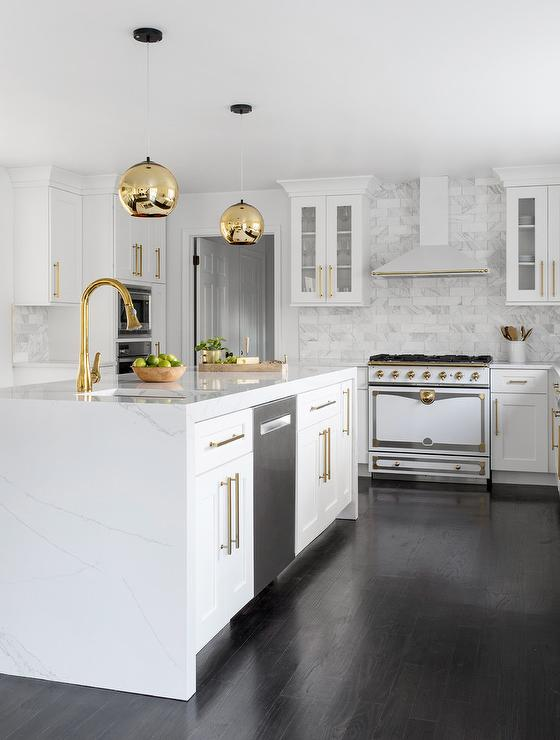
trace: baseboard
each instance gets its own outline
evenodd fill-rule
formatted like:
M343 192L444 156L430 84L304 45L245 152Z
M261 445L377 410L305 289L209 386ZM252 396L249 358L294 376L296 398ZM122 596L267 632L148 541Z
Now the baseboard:
M515 472L511 471L496 471L492 470L492 483L504 483L517 485L544 486L551 486L556 487L557 482L556 475L549 473Z

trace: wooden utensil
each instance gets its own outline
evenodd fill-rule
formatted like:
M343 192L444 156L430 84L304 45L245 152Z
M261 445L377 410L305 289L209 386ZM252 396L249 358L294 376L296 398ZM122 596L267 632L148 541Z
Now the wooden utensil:
M518 341L519 339L519 334L517 328L513 326L507 326L506 328L510 337L511 341Z
M503 336L506 340L509 340L506 329L503 325L502 327L501 325L500 330Z
M529 337L531 334L533 330L533 328L530 328L525 334L523 338L523 341L526 341Z

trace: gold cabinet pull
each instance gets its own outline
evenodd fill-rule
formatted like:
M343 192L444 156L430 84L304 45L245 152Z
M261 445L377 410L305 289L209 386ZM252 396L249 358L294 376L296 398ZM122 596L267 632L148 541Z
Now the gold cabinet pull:
M234 478L235 482L235 514L236 532L235 543L236 549L240 549L240 477L239 473L236 473Z
M560 444L558 444L557 447L558 450L557 455L557 479L560 480ZM558 427L558 434L560 437L560 427Z
M509 380L508 379L507 384L526 384L529 382L526 380Z
M560 440L555 443L555 421L560 415L560 411L559 411L551 407L551 449L553 450L559 446Z
M329 297L332 298L333 296L333 266L329 264L328 269L328 279Z
M495 436L499 435L498 414L498 399L496 398L494 402L495 406Z
M139 243L139 252L140 256L139 261L139 276L143 276L143 245Z
M160 280L161 276L161 251L160 247L155 249L156 263L155 278Z
M327 430L327 436L326 434L327 442L327 480L331 480L331 430L330 426Z
M319 264L318 269L318 287L319 297L322 298L323 296L323 266Z
M324 431L319 432L319 437L323 437L323 473L319 475L319 479L326 483L327 481L327 430L322 430Z
M232 522L231 524L232 516L232 478L228 477L226 481L220 483L220 487L227 486L227 520L228 524L227 535L227 545L221 545L220 549L227 549L228 556L232 554Z
M133 244L132 246L133 264L132 275L134 276L138 275L138 253L137 244Z
M556 298L556 260L553 260L551 269L552 271L552 296Z
M60 262L56 261L53 266L54 270L54 279L55 285L53 295L56 299L61 297L61 290L60 283L61 285L60 276Z
M544 262L542 259L540 262L540 294L542 298L544 295Z
M320 410L320 409L336 404L336 400L332 400L317 406L311 406L310 409L312 411Z
M155 343L155 353L158 357L161 351L160 342L158 341L156 342Z
M346 422L343 426L343 433L346 433L349 437L350 433L350 389L348 388L343 391L343 395L346 396Z
M209 443L209 447L214 448L222 447L223 446L239 440L245 437L244 433L236 435L235 434L231 437L225 440L217 441L219 442L212 441Z

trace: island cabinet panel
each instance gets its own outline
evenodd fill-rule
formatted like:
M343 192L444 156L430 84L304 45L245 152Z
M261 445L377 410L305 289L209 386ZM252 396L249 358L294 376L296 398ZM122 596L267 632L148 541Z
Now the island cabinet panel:
M354 391L352 382L349 381L340 385L341 398L339 423L337 434L339 439L337 460L338 486L338 502L341 507L347 505L352 497L353 469L353 458L354 438L356 431L353 418L354 401L353 396Z
M196 482L196 650L200 649L254 596L253 563L253 454L249 453L198 476Z

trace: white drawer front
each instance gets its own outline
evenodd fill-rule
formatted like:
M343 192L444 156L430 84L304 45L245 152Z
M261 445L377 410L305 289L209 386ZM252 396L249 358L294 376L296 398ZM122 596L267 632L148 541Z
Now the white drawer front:
M195 425L195 462L197 475L252 451L252 409L241 411L200 422Z
M297 398L297 409L298 429L303 429L310 425L327 419L335 414L340 414L340 400L341 396L340 385L336 384L304 393L300 394Z
M541 369L514 369L510 370L504 369L493 369L491 373L491 388L492 392L505 393L541 393L546 394L548 389L548 371Z

